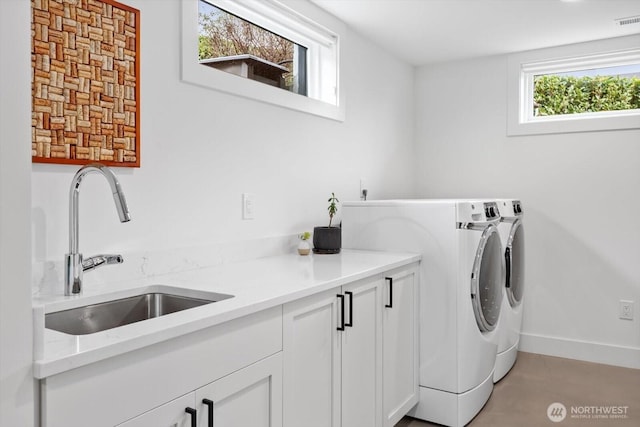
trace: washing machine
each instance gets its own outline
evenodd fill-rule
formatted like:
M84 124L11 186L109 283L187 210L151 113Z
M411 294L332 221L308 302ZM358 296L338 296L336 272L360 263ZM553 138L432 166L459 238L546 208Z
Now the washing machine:
M500 317L497 328L499 337L498 350L494 373L494 382L499 382L510 370L516 362L523 314L524 278L525 267L524 258L524 239L523 210L520 200L514 199L497 200L502 220L498 226L504 251L505 264L506 268L505 283L503 289L504 293Z
M342 218L343 248L397 251L420 253L422 257L420 269L420 400L408 415L424 420L454 427L466 425L482 408L491 394L499 336L496 331L502 303L505 265L498 227L500 220L497 202L460 200L386 200L386 201L343 202Z

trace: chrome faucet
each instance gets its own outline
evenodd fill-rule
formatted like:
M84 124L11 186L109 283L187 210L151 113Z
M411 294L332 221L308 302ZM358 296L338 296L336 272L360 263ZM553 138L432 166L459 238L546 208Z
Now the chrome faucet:
M84 260L78 249L79 245L79 223L78 214L80 185L84 176L92 172L99 172L106 178L111 188L117 211L121 222L130 222L130 216L125 198L117 178L109 168L99 163L94 163L82 167L75 175L72 181L70 191L69 218L69 252L65 258L65 295L76 295L82 293L82 285L83 273L105 265L122 263L124 258L120 255L98 255Z

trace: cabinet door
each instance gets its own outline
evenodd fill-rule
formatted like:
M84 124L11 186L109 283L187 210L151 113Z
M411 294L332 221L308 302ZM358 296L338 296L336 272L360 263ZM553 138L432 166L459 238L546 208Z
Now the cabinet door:
M341 291L337 289L308 297L285 305L283 311L284 403L284 427L340 427L340 398L341 378L340 336L337 328L341 322L337 294Z
M220 426L229 427L282 427L282 352L278 353L231 374L197 390L195 398L198 405L198 427Z
M386 276L383 295L384 304L383 311L383 373L384 427L392 427L418 402L418 377L419 373L418 336L418 286L417 269L409 269L395 272Z
M195 410L195 397L194 393L189 393L132 419L117 426L118 427L192 427L192 416L185 411L188 408ZM87 425L92 425L91 420L87 420Z
M381 427L382 405L381 381L382 369L382 306L381 301L382 281L378 278L359 281L343 287L343 293L345 297L345 322L347 326L342 334L342 427Z

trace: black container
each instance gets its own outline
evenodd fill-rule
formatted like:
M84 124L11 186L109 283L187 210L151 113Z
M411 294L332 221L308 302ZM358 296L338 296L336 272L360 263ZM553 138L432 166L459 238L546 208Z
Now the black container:
M336 254L340 252L341 248L341 228L337 227L314 227L313 240L313 252L320 254Z

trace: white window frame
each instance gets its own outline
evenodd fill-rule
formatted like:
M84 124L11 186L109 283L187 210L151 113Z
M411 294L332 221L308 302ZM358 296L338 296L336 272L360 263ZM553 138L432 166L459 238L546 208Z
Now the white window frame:
M344 31L344 24L322 11L311 3L291 0L206 0L215 6L264 28L307 48L307 86L308 96L301 95L255 81L239 77L229 73L199 64L198 57L198 41L199 25L198 20L199 0L182 0L182 37L181 78L185 82L251 99L344 122L345 114L345 96L340 84L341 80L340 59L340 38Z
M534 117L533 109L533 83L536 75L557 73L596 68L631 64L640 62L640 36L632 36L526 52L510 55L508 61L507 135L511 136L562 133L602 131L607 130L640 129L640 109Z

